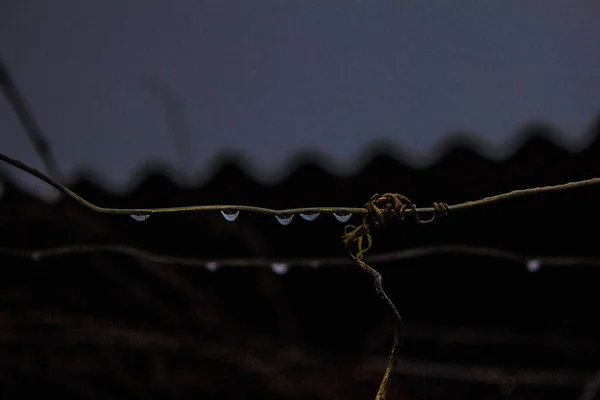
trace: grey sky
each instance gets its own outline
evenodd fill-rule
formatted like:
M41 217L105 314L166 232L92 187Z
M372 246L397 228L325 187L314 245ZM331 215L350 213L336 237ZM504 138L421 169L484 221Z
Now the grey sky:
M285 172L286 162L299 151L319 151L337 172L355 168L356 159L372 141L388 140L411 154L417 164L430 162L440 139L455 131L470 131L489 144L489 149L505 150L522 123L546 121L560 127L566 144L577 145L600 110L600 3L594 0L428 1L185 1L63 0L57 1L5 0L0 3L0 52L51 142L68 183L80 168L96 171L107 184L119 190L131 184L139 167L149 160L162 160L175 170L210 176L212 159L225 150L242 152L248 159L256 179L279 179ZM0 99L0 147L3 153L39 168L44 168L4 98ZM169 128L189 133L176 144L169 134ZM165 119L165 103L177 117ZM43 187L28 179L23 182L34 190ZM180 159L177 145L189 155Z

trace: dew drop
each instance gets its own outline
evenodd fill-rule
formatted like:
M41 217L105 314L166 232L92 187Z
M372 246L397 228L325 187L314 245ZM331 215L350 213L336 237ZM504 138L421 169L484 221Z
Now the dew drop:
M283 225L288 225L290 224L292 220L294 215L292 214L290 215L280 215L282 216L277 215L276 218L279 223Z
M531 259L533 260L528 260L527 265L527 270L530 272L537 272L541 267L541 261L537 259Z
M142 222L146 220L150 217L150 214L131 214L131 219L132 217L135 221Z
M284 263L273 263L272 266L272 271L278 275L283 275L287 273L288 271L288 265Z
M335 213L333 214L338 221L343 223L346 222L351 218L352 214L353 213Z
M313 260L309 261L309 266L314 269L317 269L320 265L321 264L319 260Z
M206 265L205 264L207 270L211 272L215 272L218 268L218 264L215 262L207 262Z
M319 213L307 213L303 214L300 214L300 215L304 220L309 221L314 221L319 215Z
M227 210L222 210L221 212L223 216L227 221L232 222L236 220L239 215L239 211Z

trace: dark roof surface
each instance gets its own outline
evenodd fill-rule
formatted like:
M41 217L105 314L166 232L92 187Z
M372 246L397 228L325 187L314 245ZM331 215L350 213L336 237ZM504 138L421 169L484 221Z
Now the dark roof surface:
M1 282L0 291L0 371L6 398L22 398L30 389L44 387L48 394L75 394L82 398L373 398L391 342L392 326L383 304L379 302L369 276L352 265L316 268L293 267L281 276L261 266L227 268L226 262L216 271L102 251L33 258L10 254L5 249L36 249L70 245L116 245L180 257L281 259L293 257L345 257L341 237L345 226L326 214L311 223L296 217L289 226L281 226L272 217L244 212L231 224L217 212L156 215L141 223L127 217L96 214L67 198L51 204L27 194L6 181L0 203ZM600 368L600 327L596 316L598 268L593 266L543 266L532 274L522 260L440 253L427 256L373 264L384 275L384 285L403 315L405 344L390 398L426 399L475 398L578 398L587 379ZM70 188L93 203L109 207L160 207L199 204L240 204L279 208L322 206L361 206L375 193L400 192L422 207L439 200L451 204L527 187L557 184L600 176L600 134L583 151L571 152L549 140L548 127L529 127L528 138L512 156L500 161L489 160L467 145L458 143L433 165L422 169L410 168L382 150L351 176L335 176L307 158L284 181L265 186L251 179L234 159L224 161L212 179L197 188L181 188L160 172L150 171L128 194L115 194L84 177ZM432 225L396 224L374 234L372 254L424 246L474 246L489 247L533 256L598 257L599 187L589 187L552 194L531 196L455 213Z

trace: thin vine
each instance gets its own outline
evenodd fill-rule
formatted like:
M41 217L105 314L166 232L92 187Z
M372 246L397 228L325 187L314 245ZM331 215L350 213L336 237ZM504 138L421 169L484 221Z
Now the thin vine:
M161 213L180 212L232 211L245 211L276 216L284 216L294 214L329 213L341 213L368 214L369 210L365 208L343 207L312 207L288 209L275 209L241 205L205 205L162 208L140 208L132 209L110 208L98 206L86 200L56 180L21 162L0 153L0 160L26 172L45 182L82 205L96 212L107 214L128 215L148 215ZM585 180L577 181L559 185L539 187L517 190L476 200L446 206L448 211L456 211L490 204L495 202L528 195L540 194L600 184L600 178L592 178ZM434 207L427 207L419 208L415 207L407 210L404 214L428 214L437 212Z

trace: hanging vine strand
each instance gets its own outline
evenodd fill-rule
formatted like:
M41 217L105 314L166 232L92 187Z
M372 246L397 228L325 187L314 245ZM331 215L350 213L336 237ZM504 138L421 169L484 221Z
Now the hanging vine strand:
M399 350L402 343L402 319L398 310L383 288L381 274L364 261L364 255L372 246L371 230L377 228L383 228L390 222L396 220L404 220L408 217L412 217L417 223L422 225L431 223L448 213L448 206L444 203L433 203L434 214L429 220L423 220L418 216L415 205L405 196L395 193L387 193L381 196L375 193L365 205L367 212L362 218L362 223L358 226L346 225L343 239L344 245L348 249L350 258L353 263L367 272L373 277L376 293L387 305L392 314L395 324L393 343L386 368L376 396L376 400L386 400L390 383L399 359Z

